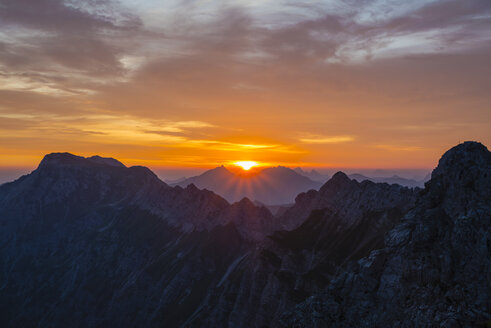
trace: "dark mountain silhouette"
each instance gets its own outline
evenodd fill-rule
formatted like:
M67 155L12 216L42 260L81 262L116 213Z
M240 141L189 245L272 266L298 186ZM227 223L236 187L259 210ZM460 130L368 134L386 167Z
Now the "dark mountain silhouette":
M361 326L372 327L387 326L410 327L483 327L488 326L491 318L491 286L488 281L491 270L490 236L491 224L491 153L481 143L466 142L451 149L444 154L413 209L404 216L400 223L385 236L384 247L373 252L367 257L353 264L348 270L340 272L323 291L305 301L290 312L284 315L282 325L290 327L317 327L322 326L357 327Z
M397 175L394 175L390 177L368 177L361 174L356 173L354 174L350 174L349 177L356 180L360 182L367 180L379 183L397 184L408 187L412 188L416 187L423 188L425 182L429 179L425 179L420 181L417 180L404 178Z
M201 189L208 189L222 196L230 202L235 202L240 200L245 197L269 205L276 205L292 203L298 193L312 189L317 189L321 186L320 182L313 181L306 177L301 175L290 169L282 166L267 168L249 174L237 174L232 172L225 167L221 166L211 170L209 170L198 176L187 179L177 184L178 185L184 187L192 183Z
M274 217L266 207L256 205L247 198L232 204L212 192L190 185L185 188L168 186L145 167L126 167L107 160L102 161L65 154L48 154L35 171L0 187L0 322L7 327L49 326L188 327L254 327L451 326L472 327L491 319L489 276L491 272L490 232L491 206L491 155L483 145L471 141L451 149L443 156L424 190L367 181L357 182L339 171L318 190L301 193L285 214Z

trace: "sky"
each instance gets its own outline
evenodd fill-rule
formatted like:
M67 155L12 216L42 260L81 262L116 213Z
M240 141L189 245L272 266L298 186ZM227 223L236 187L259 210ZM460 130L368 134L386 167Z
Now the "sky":
M157 169L203 169L242 160L257 161L266 165L361 168L433 168L444 151L464 140L477 140L489 146L491 138L491 0L398 1L390 0L325 1L211 0L123 0L0 0L0 169L34 168L46 153L69 152L85 156L97 154L116 158L129 165L144 165Z

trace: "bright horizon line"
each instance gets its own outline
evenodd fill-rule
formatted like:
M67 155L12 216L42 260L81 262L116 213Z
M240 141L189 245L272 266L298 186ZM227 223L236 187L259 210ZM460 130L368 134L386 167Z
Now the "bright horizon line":
M393 166L360 166L338 165L328 166L330 165L320 165L316 166L311 164L304 165L300 163L294 163L293 165L285 164L272 164L270 163L266 165L260 164L254 167L268 168L271 167L277 167L279 166L293 169L299 167L303 169L327 170L346 169L354 170L352 169L367 170L432 170L436 167L437 163L433 166L400 167ZM144 166L152 169L153 170L186 170L190 171L197 170L208 170L222 166L229 167L235 166L234 164L229 162L217 163L216 165L198 166L187 166L189 165L177 166L165 165L159 166L140 163L126 164L125 161L112 157L123 163L126 167L139 166ZM34 165L4 166L0 166L0 171L15 170L34 170L38 167L39 163Z
M259 167L264 168L281 166L293 169L299 167L303 169L327 170L342 169L379 170L431 170L435 168L438 163L436 162L434 166L396 167L398 166L361 166L339 165L327 165L320 164L316 165L311 163L293 163L289 164L285 163L262 163L257 161L253 161L259 163L254 167ZM190 170L188 171L197 170L208 170L222 166L229 167L237 166L233 163L239 161L232 161L222 162L212 165L197 166L185 165L178 166L176 165L154 165L147 163L144 161L139 162L133 161L129 165L124 159L120 159L116 157L106 156L101 156L116 159L128 167L137 166L143 166L148 167L154 170ZM39 165L42 159L42 158L34 165L19 165L15 166L11 165L0 165L0 171L13 170L35 170ZM83 156L86 157L97 156L95 155Z
M433 165L409 166L394 166L372 165L357 165L338 163L323 163L301 162L267 161L263 161L249 157L239 157L233 160L228 160L205 163L201 165L196 165L184 162L180 165L162 164L156 164L164 159L154 160L135 158L127 158L124 156L120 156L103 152L96 153L88 152L56 151L51 151L39 156L37 155L29 156L30 160L34 164L4 165L0 164L0 170L35 170L45 156L54 153L66 153L87 158L93 156L97 156L116 159L128 167L135 166L145 166L157 170L207 170L222 166L237 166L237 162L254 162L256 167L274 167L281 166L291 168L301 167L300 168L321 170L346 169L375 170L379 169L384 170L427 170L435 168L438 163L438 158Z

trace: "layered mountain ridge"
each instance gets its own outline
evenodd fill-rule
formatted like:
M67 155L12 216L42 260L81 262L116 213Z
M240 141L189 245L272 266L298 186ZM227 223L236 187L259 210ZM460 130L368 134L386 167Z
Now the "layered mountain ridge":
M491 317L490 284L491 265L490 238L491 208L491 153L480 143L466 142L453 148L444 154L416 205L385 238L385 247L375 251L336 277L323 292L310 298L285 315L283 325L290 327L318 327L326 325L340 327L364 327L383 326L390 322L392 326L406 327L423 326L460 327L487 326Z
M185 188L168 186L146 168L125 166L116 160L100 158L83 158L68 154L48 154L35 172L0 187L0 319L6 326L114 326L221 327L430 326L436 322L446 327L458 325L467 327L489 319L489 277L491 273L489 256L490 184L490 153L481 143L469 142L451 149L443 156L424 190L365 181L360 183L350 179L343 173L337 173L319 189L298 195L294 206L276 218L266 208L256 205L247 198L232 204L212 192L190 185Z
M360 182L367 180L378 183L382 183L397 184L404 186L413 188L418 187L422 188L427 180L423 179L424 180L418 180L405 178L397 175L393 175L388 177L368 177L364 175L355 173L349 175L350 179L353 179Z
M280 221L283 227L288 230L294 228L300 223L314 210L326 208L335 208L344 217L348 220L356 220L366 211L375 211L393 206L400 207L403 212L407 211L413 204L416 198L418 189L412 189L395 184L391 185L384 183L376 183L366 180L361 183L350 179L344 172L337 172L333 177L322 186L319 191L311 190L297 195L294 205L284 212Z

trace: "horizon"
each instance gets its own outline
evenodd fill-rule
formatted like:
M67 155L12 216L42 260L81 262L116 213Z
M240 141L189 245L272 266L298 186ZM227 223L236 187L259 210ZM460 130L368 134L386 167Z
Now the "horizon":
M491 19L491 4L485 1L458 2L447 0L404 3L374 0L352 5L335 1L305 3L244 1L233 3L221 1L201 3L193 1L77 1L54 0L50 1L6 1L0 13L0 168L34 168L44 154L64 150L84 155L95 154L117 158L127 164L161 168L203 169L238 161L250 161L290 167L387 168L432 168L445 150L464 140L477 140L485 144L491 144L491 95L485 86L491 85Z
M435 169L437 162L434 167L402 168L378 168L356 167L336 167L292 166L261 164L253 167L250 171L261 171L266 168L285 167L293 170L299 167L307 173L314 170L323 175L331 176L335 173L339 171L343 172L349 175L354 174L361 174L371 178L380 177L387 177L398 176L404 178L415 180L422 180ZM121 162L127 167L136 166L145 166L151 169L163 182L198 176L210 170L223 166L233 173L237 175L237 170L246 172L234 163L229 162L220 164L216 166L204 167L154 167L136 163L128 164L115 157L107 156L107 157L115 159ZM0 184L11 182L37 169L38 165L45 156L41 157L36 165L31 167L0 167ZM69 152L52 152L55 153L68 153L82 157L101 156L97 154L82 155Z

